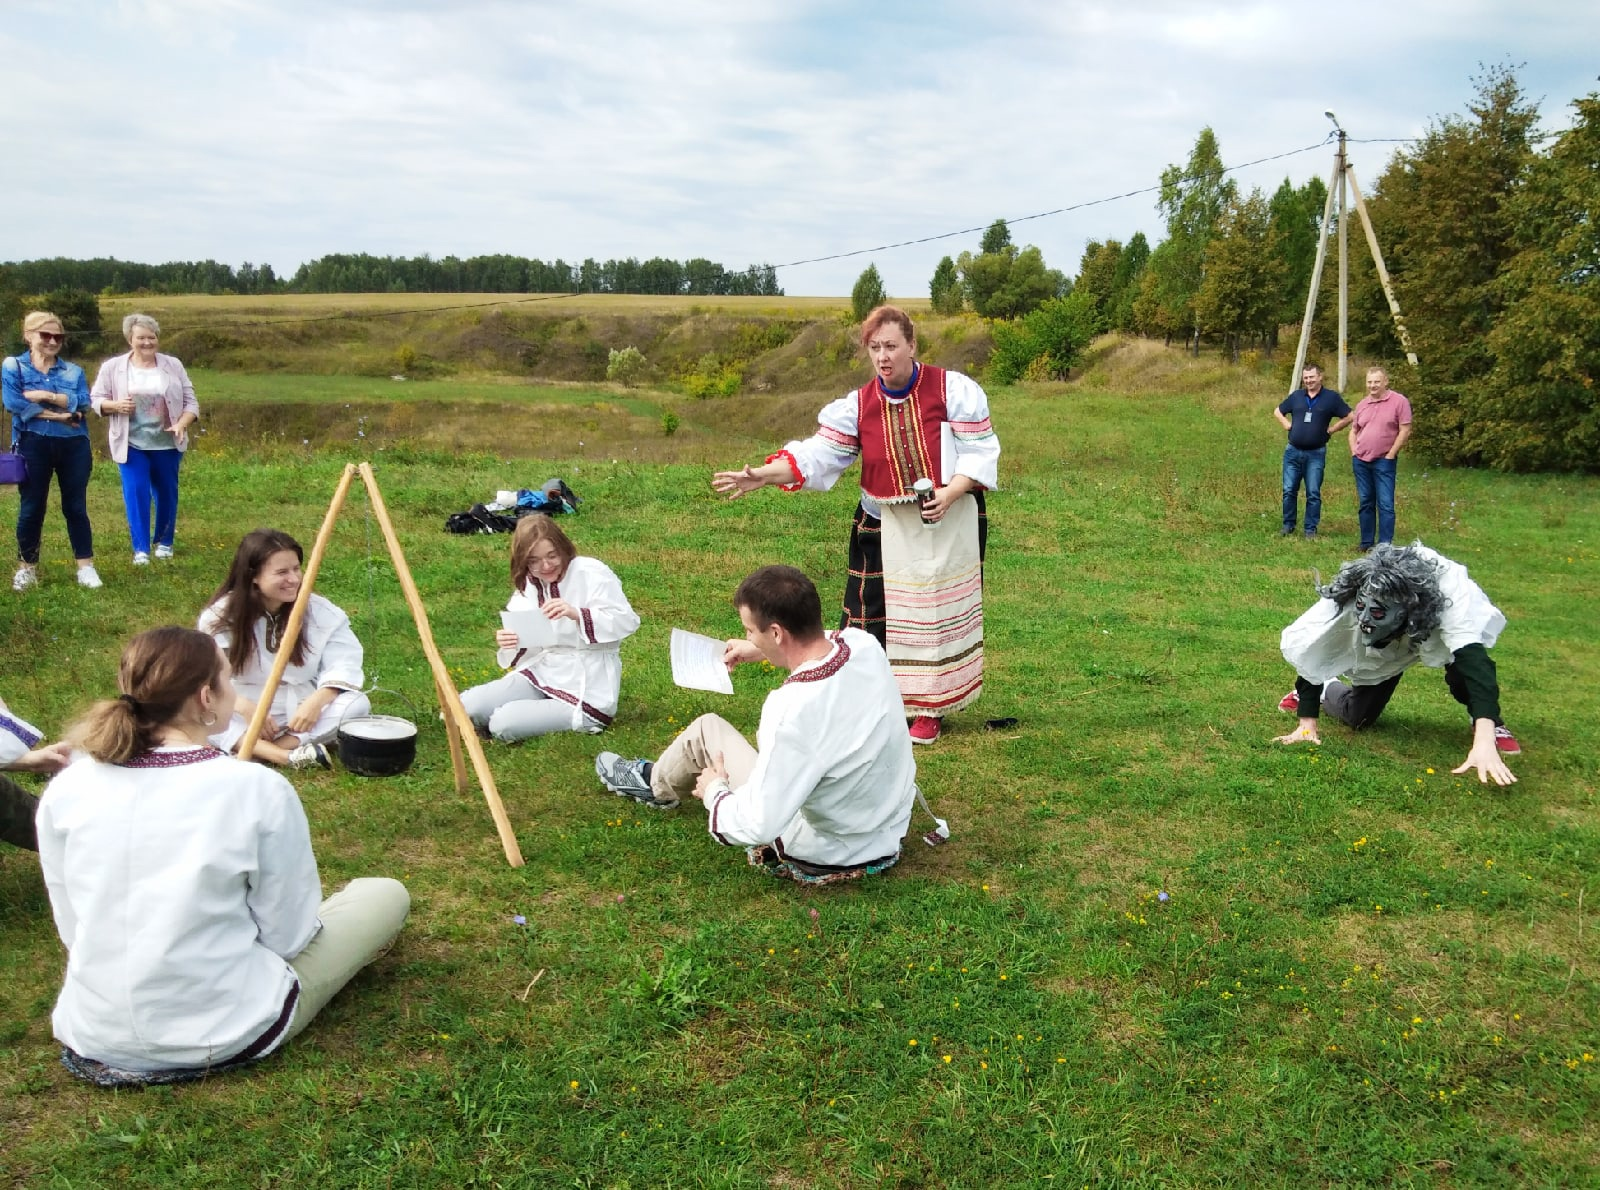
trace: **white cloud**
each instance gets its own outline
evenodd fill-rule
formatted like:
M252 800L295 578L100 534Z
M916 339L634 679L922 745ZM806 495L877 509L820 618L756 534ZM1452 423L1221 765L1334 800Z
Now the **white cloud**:
M0 37L26 170L8 182L0 259L55 255L269 260L282 273L323 252L470 254L497 250L544 257L708 256L731 266L825 255L1046 210L1153 184L1165 164L1184 160L1201 125L1216 129L1227 161L1239 162L1319 141L1331 106L1355 136L1412 136L1438 114L1463 110L1479 61L1527 63L1520 76L1554 110L1595 84L1584 51L1600 28L1600 14L1547 0L1349 4L1323 13L1281 3L953 3L860 10L833 3L469 2L257 0L22 0ZM1158 231L1151 200L1138 198L1019 225L1016 238L1040 245L1051 264L1073 271L1085 239ZM938 256L972 246L976 236L873 255L893 293L921 294ZM789 270L780 278L791 293L846 292L868 257ZM1320 151L1243 172L1245 187L1328 172ZM61 87L61 53L41 54L31 35L45 22L76 68ZM1360 147L1362 180L1376 178L1390 148Z

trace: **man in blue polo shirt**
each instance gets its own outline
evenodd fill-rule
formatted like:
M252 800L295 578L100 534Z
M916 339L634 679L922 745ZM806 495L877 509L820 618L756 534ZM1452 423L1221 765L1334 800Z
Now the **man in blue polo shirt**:
M1295 533L1299 485L1303 477L1306 489L1304 534L1307 539L1316 538L1321 509L1320 490L1325 468L1327 444L1331 435L1345 428L1352 419L1352 411L1337 391L1323 387L1323 372L1318 364L1305 365L1302 375L1303 387L1291 393L1275 410L1275 417L1288 433L1288 441L1282 460L1282 526L1280 537Z

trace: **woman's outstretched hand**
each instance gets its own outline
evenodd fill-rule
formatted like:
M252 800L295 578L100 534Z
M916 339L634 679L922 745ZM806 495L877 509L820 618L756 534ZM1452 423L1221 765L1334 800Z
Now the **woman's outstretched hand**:
M766 485L765 478L757 474L753 467L746 465L742 470L714 472L712 483L714 490L730 499L735 499L744 494L758 490Z

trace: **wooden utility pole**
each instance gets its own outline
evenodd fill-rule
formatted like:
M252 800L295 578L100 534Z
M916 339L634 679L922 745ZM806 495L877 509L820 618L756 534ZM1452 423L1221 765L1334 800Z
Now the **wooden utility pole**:
M1353 199L1398 335L1409 363L1416 366L1419 362L1401 312L1376 234L1347 154L1347 135L1331 111L1324 114L1334 123L1338 139L1334 168L1324 209L1313 273L1310 283L1290 386L1291 390L1299 386L1306 359L1311 329L1323 273L1332 217L1337 200L1339 248L1338 390L1344 392L1348 382L1348 251L1347 195Z
M1338 131L1338 146L1336 160L1336 171L1339 181L1338 222L1339 248L1339 270L1338 377L1338 388L1341 394L1347 391L1348 347L1348 233L1346 183L1348 168L1345 131L1340 127Z

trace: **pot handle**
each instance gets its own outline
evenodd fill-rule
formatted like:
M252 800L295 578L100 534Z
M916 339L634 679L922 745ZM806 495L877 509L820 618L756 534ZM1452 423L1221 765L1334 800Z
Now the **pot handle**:
M411 711L412 723L417 723L417 717L418 713L414 703L406 696L397 690L390 688L385 688L374 685L367 690L360 692L370 696L374 693L383 693L393 695L403 701ZM354 704L340 716L338 727L342 728L344 721L349 717Z

